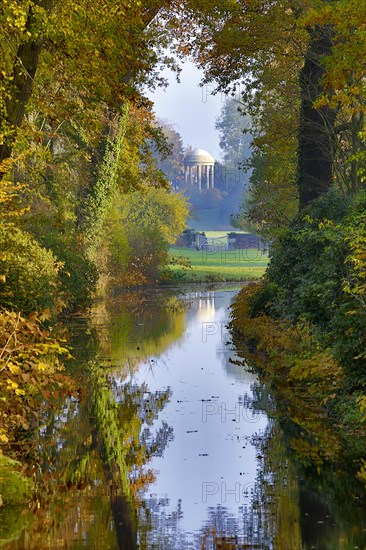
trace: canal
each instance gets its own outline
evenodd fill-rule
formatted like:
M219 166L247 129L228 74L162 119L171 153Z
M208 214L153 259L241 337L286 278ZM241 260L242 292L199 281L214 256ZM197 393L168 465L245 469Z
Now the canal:
M73 319L67 330L74 357L66 369L78 380L78 391L44 414L37 431L37 456L28 460L38 484L37 498L30 509L9 511L1 516L2 547L6 549L35 549L74 548L141 550L199 550L259 548L276 550L366 548L366 518L363 493L357 481L333 464L314 467L291 451L291 422L277 418L275 402L265 385L260 383L252 368L234 349L227 325L230 319L230 306L238 291L226 286L195 288L122 292L96 309L91 319Z

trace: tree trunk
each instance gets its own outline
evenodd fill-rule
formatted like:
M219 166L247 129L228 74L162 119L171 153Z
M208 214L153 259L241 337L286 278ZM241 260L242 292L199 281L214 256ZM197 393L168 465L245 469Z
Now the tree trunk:
M318 109L314 109L314 102L322 92L322 80L325 70L323 64L323 58L331 53L332 43L332 32L329 27L310 29L311 39L303 68L300 75L301 99L301 104L299 134L298 165L298 180L300 203L300 208L304 207L312 201L330 189L332 183L334 148L334 127L336 116L336 111L328 106L323 106Z
M0 121L0 125L6 128L8 135L4 143L0 145L0 181L7 171L6 167L1 167L1 163L5 160L10 158L17 134L17 130L20 126L24 118L26 107L32 93L33 83L45 38L43 35L39 36L34 32L35 38L21 44L17 50L16 57L14 62L11 87L7 92L9 97L6 102L6 114L5 121ZM130 35L135 37L138 48L138 38L159 12L160 8L169 6L171 0L159 0L149 7L143 8L142 21L141 29L136 30ZM43 8L48 14L52 9L54 4L54 0L34 0L29 10L26 26L26 30L33 34L37 16L35 8ZM128 75L124 75L121 79L125 82L130 82L134 73Z
M39 36L35 33L35 38L21 44L18 48L14 62L10 93L5 105L6 111L5 125L10 132L3 144L0 144L0 181L6 171L1 165L2 162L10 157L16 137L16 131L20 126L24 118L26 107L32 93L33 83L45 37ZM33 34L36 21L35 8L43 8L48 14L53 6L53 0L37 0L30 6L26 25L26 30Z
M125 133L127 128L129 106L126 101L118 114L111 109L108 113L108 121L105 126L103 135L99 146L94 152L91 163L92 171L89 184L82 189L78 198L77 215L77 229L83 233L87 241L89 251L93 254L101 236L101 232L115 191L117 187L118 172Z

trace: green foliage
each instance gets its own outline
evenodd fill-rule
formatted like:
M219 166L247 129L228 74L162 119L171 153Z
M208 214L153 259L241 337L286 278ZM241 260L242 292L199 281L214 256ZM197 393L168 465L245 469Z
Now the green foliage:
M286 150L283 142L271 141L272 137L268 136L269 144L259 144L254 148L254 152L249 164L252 171L250 178L250 187L245 196L239 211L239 228L246 228L250 223L260 235L269 238L276 238L289 225L296 215L298 210L298 201L295 183L296 163L295 149L297 144L292 140L286 140Z
M261 314L267 314L278 317L282 315L282 310L278 310L278 304L282 304L283 298L281 300L281 290L283 292L281 286L277 283L268 280L267 283L257 292L250 297L250 317L255 317Z
M220 137L220 148L223 150L225 163L233 167L245 162L251 155L250 147L252 138L250 134L251 122L250 118L241 111L241 103L233 98L227 98L223 106L220 115L217 119L215 126L219 133Z
M28 514L24 513L24 508L26 504L31 499L34 487L31 479L24 476L21 472L21 464L1 454L0 455L0 546L13 540L19 537L22 531L27 524L29 520Z
M31 497L32 485L32 481L28 478L25 477L18 471L20 467L20 463L13 460L0 454L0 488L1 506L16 506L22 504ZM2 534L0 531L0 539Z
M95 256L96 249L100 241L102 232L111 203L116 192L120 165L124 139L127 128L128 120L128 103L121 110L121 115L116 117L113 123L116 127L116 136L113 140L109 135L105 139L105 148L103 152L103 157L94 176L94 181L87 198L86 204L80 206L84 210L82 226L91 256Z
M0 229L0 273L1 277L0 286L0 303L3 307L12 308L28 313L32 311L48 308L55 312L60 306L60 292L58 274L62 264L56 260L52 252L44 248L30 235L13 225L3 225Z
M159 276L160 269L168 263L168 247L175 242L178 235L183 231L188 213L187 203L182 195L169 192L163 189L151 188L143 191L120 197L114 208L114 221L109 229L112 267L118 280L130 285L143 284L149 281L156 281Z
M279 299L270 306L270 313L296 319L305 318L318 327L327 341L333 345L337 357L350 368L358 370L362 363L362 356L357 360L353 359L363 353L365 337L362 327L365 317L365 311L358 292L363 276L361 270L355 270L355 256L350 252L355 249L362 253L363 248L357 247L364 235L364 227L360 223L356 230L355 221L359 216L359 198L348 207L344 197L331 194L316 202L306 215L296 221L293 227L286 232L275 250L268 272L268 280L280 287Z
M275 246L264 284L248 300L249 305L245 314L258 322L266 315L272 324L287 322L296 327L305 323L313 333L315 345L318 350L314 360L310 354L307 358L296 353L299 358L291 372L290 379L298 383L310 376L320 389L320 396L325 396L327 389L332 391L336 370L341 369L342 381L335 393L337 397L329 411L333 418L343 423L348 430L359 429L364 421L364 397L366 385L366 227L366 196L364 192L347 199L336 192L330 192L314 202L303 212L283 234Z
M98 269L95 262L91 259L87 251L82 246L75 234L65 236L50 232L43 241L44 245L52 250L53 254L57 257L62 266L59 272L59 285L62 292L62 298L64 305L63 311L73 311L91 306L93 298L96 293L98 278Z

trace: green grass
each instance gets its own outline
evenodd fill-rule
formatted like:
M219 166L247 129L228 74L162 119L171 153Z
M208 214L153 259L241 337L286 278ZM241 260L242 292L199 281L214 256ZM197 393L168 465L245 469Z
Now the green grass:
M183 257L190 263L191 268L185 266L184 262L173 265L169 268L171 277L174 282L207 282L244 281L260 278L264 273L268 263L268 255L255 250L231 251L218 251L214 252L206 251L199 251L187 248L170 248L170 254L172 258Z

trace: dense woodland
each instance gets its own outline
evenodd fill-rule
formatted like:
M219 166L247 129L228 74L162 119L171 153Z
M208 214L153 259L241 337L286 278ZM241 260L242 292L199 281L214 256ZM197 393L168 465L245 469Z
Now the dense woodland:
M243 162L250 175L250 187L235 223L242 228L249 224L273 243L271 263L263 283L241 295L234 312L235 328L243 336L260 341L282 381L298 396L306 393L310 403L321 403L335 423L356 436L364 429L366 402L366 300L365 89L366 29L365 4L357 0L206 1L182 0L115 1L3 0L0 9L1 41L0 96L0 440L4 453L23 458L28 429L55 392L75 392L72 381L60 368L69 351L54 329L57 318L89 307L93 299L117 285L128 287L158 281L166 266L168 246L184 228L189 206L183 195L172 191L168 178L158 167L157 156L168 159L171 149L164 128L156 122L152 104L143 92L164 85L159 68L168 66L178 73L177 59L189 57L205 71L205 83L216 83L217 90L233 94L241 110L237 122L242 136L250 119L251 158L238 158L236 138L226 144L228 161ZM366 479L365 468L359 465L366 448L357 447L358 475Z

